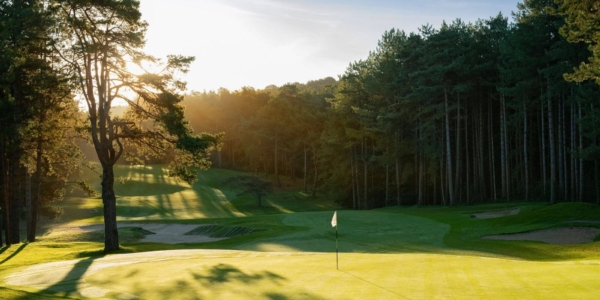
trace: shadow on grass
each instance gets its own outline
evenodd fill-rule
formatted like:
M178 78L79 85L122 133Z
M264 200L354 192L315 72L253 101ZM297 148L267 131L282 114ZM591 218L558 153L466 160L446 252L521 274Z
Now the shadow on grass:
M22 251L28 244L29 243L23 243L11 254L7 257L1 261L0 260L0 265L8 261L14 257ZM0 254L10 248L8 246L4 248Z
M213 267L208 270L208 275L204 275L195 273L192 273L194 279L207 286L215 284L230 282L237 282L247 284L252 284L259 281L265 280L269 280L279 285L281 281L285 281L285 278L277 274L271 272L265 271L253 274L247 274L233 266L225 264L220 264Z
M77 296L78 289L77 288L79 280L82 278L89 268L98 257L94 257L92 258L88 258L81 260L74 265L73 266L64 277L60 279L40 292L44 293L60 293L69 296Z
M113 293L121 293L125 292L129 295L144 299L209 299L264 298L277 300L292 299L323 299L306 291L283 292L288 279L278 274L267 271L260 271L252 273L245 272L235 266L221 263L213 266L209 266L196 270L188 270L187 276L176 276L172 278L164 277L156 284L147 284L145 276L150 276L155 279L153 271L133 269L124 271L121 278L110 277L100 281L93 279L100 286L109 288L120 282L123 288L122 278L140 278L125 284L129 287ZM274 292L257 292L256 287L266 286L270 286Z

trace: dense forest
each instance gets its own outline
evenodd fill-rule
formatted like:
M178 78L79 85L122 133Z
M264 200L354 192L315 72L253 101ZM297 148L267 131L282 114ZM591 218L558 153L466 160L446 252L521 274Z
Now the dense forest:
M184 102L188 119L195 130L226 134L212 159L213 166L250 171L272 179L276 187L281 185L279 176L283 175L304 181L304 191L315 196L321 192L335 194L341 203L355 209L367 209L390 205L450 205L512 200L573 201L600 202L600 178L598 160L598 85L582 72L570 74L591 55L588 42L580 38L569 38L565 20L567 3L562 7L553 1L531 0L519 5L511 23L503 14L471 24L458 19L450 23L445 22L437 29L427 24L411 34L393 29L384 33L376 47L364 60L352 62L337 82L332 78L259 90L245 88L235 91L222 90L188 95Z
M82 138L91 143L102 169L102 198L105 206L106 250L118 249L113 165L126 159L146 158L146 162L164 162L172 164L172 174L190 182L195 178L188 166L205 166L207 151L212 150L212 166L246 171L272 179L274 186L281 186L280 175L303 181L305 193L335 195L340 203L352 209L368 209L392 205L448 205L517 200L600 202L600 104L596 104L600 92L599 3L587 0L524 0L510 18L500 15L469 24L459 20L442 23L439 29L427 24L412 33L392 29L385 32L368 57L352 63L338 79L330 78L257 90L250 87L232 91L193 92L182 97L186 85L173 74L186 73L194 57L169 56L163 66L164 73L135 75L128 71L125 61L160 61L142 52L147 24L141 20L138 1L105 0L19 1L0 0L0 204L3 232L0 243L18 243L20 218L26 219L28 241L34 241L37 217L60 213L50 203L63 197L66 187L72 184L93 193L86 183L72 178L88 165L80 148ZM119 117L113 109L115 98L128 103L129 110ZM138 96L134 99L122 92L126 89Z

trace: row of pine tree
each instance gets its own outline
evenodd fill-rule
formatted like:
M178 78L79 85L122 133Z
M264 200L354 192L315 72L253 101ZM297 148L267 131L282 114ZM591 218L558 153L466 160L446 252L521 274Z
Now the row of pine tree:
M318 191L335 194L340 202L355 209L366 209L390 205L447 205L516 200L569 201L600 202L598 139L600 114L598 85L573 71L591 55L586 41L566 39L564 31L567 3L560 4L549 0L529 0L519 5L512 22L502 15L468 24L458 19L437 29L427 24L411 34L393 29L384 33L377 46L365 59L351 63L338 82L331 78L304 84L294 84L257 90L249 88L231 92L224 89L217 92L191 94L186 99L187 115L195 130L225 133L220 149L213 159L213 165L246 170L272 177L276 186L281 184L279 178L281 174L304 180L304 190L315 195Z

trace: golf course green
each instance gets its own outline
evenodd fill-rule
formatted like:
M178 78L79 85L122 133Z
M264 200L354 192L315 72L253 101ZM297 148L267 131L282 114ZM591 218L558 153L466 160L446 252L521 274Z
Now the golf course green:
M256 200L249 196L237 196L239 191L221 183L239 172L217 169L199 172L199 180L191 186L166 176L161 165L149 166L118 166L117 171L122 183L116 185L122 251L108 255L102 253L102 229L95 227L102 222L100 198L72 194L59 205L65 210L61 220L44 224L39 231L39 242L0 248L0 299L332 299L597 299L600 294L600 240L571 244L554 244L530 240L492 240L483 237L556 228L600 228L600 207L581 203L564 203L553 205L540 202L518 202L448 207L391 207L365 211L345 210L335 204L332 197L321 195L315 199L301 191L301 183L284 177L283 187L263 201L263 208L256 207ZM153 234L143 227L158 225L212 226L221 232L214 241L169 243L143 240ZM334 209L338 211L338 228L339 266L336 267L336 231L330 224ZM478 213L510 211L518 213L483 219L475 217ZM226 235L232 232L251 232L244 235Z

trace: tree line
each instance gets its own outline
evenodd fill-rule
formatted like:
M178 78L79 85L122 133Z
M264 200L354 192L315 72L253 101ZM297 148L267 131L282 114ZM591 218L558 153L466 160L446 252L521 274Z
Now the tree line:
M234 91L222 90L188 95L184 102L191 125L197 130L225 134L212 161L215 166L250 171L270 178L280 187L279 176L284 175L303 181L304 191L315 196L321 191L336 195L340 203L355 209L367 209L390 205L450 205L512 200L583 201L600 203L599 129L598 80L597 38L593 35L599 28L594 16L599 6L592 1L527 0L519 4L511 22L502 14L473 23L465 23L459 19L442 23L438 30L428 24L409 34L393 29L385 32L367 58L351 63L338 82L331 78L304 84L291 84L259 90L248 88Z

